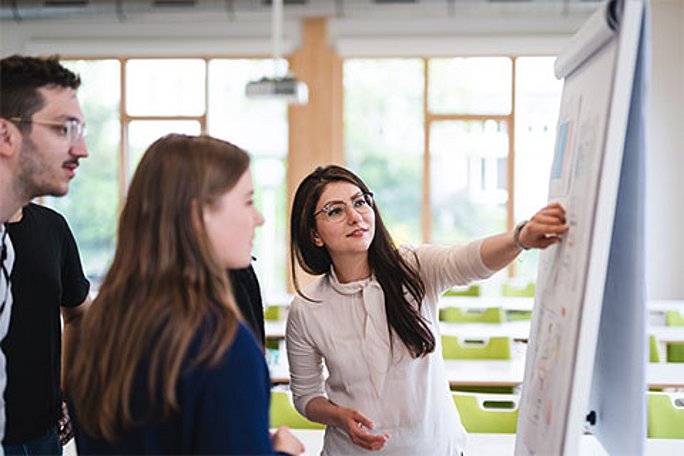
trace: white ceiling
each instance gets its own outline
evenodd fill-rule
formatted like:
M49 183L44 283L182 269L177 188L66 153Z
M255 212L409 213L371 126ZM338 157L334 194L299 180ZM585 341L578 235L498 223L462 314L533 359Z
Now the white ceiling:
M44 0L1 0L0 5L0 21L26 21L109 16L121 21L138 20L143 16L179 16L197 18L222 16L229 20L264 20L271 15L270 1L257 0ZM512 13L517 14L540 13L556 13L565 14L580 13L595 9L601 0L321 0L285 0L284 10L286 19L306 17L369 18L434 18L456 16L464 14Z

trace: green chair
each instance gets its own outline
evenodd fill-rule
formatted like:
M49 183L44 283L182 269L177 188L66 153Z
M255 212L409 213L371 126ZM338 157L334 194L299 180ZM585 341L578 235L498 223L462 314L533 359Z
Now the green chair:
M660 357L658 343L657 338L653 335L649 335L649 361L652 363L660 363Z
M501 323L505 321L505 312L500 308L470 309L464 309L457 307L448 307L439 310L439 320L444 322L455 323Z
M477 394L460 393L453 393L453 399L460 415L461 421L467 432L474 433L516 433L519 403L519 396L506 394Z
M667 362L674 363L680 363L684 362L684 343L679 342L675 343L671 342L666 345L667 357Z
M667 362L684 362L684 343L668 343L666 348L667 354ZM673 311L666 311L666 326L684 326L684 317L680 311L673 310Z
M532 298L535 296L536 288L535 283L528 283L523 286L521 286L511 283L504 283L502 286L502 295L505 297L528 297ZM508 321L520 321L531 320L532 316L532 311L512 310L507 310L506 315Z
M461 339L455 336L442 336L442 352L444 359L488 359L492 360L499 359L504 360L511 359L511 350L512 342L510 337L497 337L478 339L466 338L468 339Z
M647 413L648 417L648 438L679 439L684 439L684 393L670 393L648 392L648 399Z
M532 316L532 311L514 310L509 310L505 312L508 321L526 321L531 320Z
M276 428L283 425L295 429L325 429L324 425L310 421L298 413L292 404L289 392L285 391L271 391L270 414L270 428Z
M449 289L444 292L443 296L462 296L479 297L481 292L479 285L473 284L465 288L461 287L457 287Z
M666 326L684 326L684 315L679 311L676 310L666 311Z
M531 282L523 286L518 286L514 284L510 283L504 283L502 286L502 295L505 297L535 297L536 287L535 283Z
M276 321L280 320L282 316L281 307L279 306L269 306L265 308L264 313L264 320L271 321Z

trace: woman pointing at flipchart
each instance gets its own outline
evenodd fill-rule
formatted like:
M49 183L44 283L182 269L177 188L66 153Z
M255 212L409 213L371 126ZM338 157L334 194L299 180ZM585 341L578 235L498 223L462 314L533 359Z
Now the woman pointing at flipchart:
M309 419L327 425L322 454L363 454L380 449L385 454L460 455L465 447L466 435L451 397L443 363L437 318L439 295L449 287L487 278L516 258L522 249L541 248L560 242L567 229L564 210L559 204L550 204L511 232L474 241L464 246L427 245L395 248L370 190L360 178L345 168L332 165L317 169L303 180L296 191L291 215L291 248L294 283L298 293L291 306L287 326L287 346L293 395L296 408ZM294 269L295 257L306 273L323 276L302 290L298 285ZM323 362L330 376L323 378Z

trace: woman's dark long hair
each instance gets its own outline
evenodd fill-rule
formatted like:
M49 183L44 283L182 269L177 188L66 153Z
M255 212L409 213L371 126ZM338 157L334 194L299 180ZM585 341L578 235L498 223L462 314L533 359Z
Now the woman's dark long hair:
M390 344L392 329L399 336L413 357L423 356L435 350L435 338L426 321L421 315L420 310L425 293L425 286L418 273L417 269L413 267L400 255L385 226L375 203L373 207L376 221L375 234L368 251L368 263L385 294L385 307L390 334ZM335 182L347 182L357 186L363 193L370 193L369 189L359 177L345 168L334 165L319 167L302 181L296 191L292 207L290 230L291 269L295 288L298 294L306 299L299 286L296 274L295 259L306 273L319 275L330 272L332 260L326 248L315 246L311 234L315 228L314 211L320 197L328 184ZM417 309L408 299L409 294L417 304Z

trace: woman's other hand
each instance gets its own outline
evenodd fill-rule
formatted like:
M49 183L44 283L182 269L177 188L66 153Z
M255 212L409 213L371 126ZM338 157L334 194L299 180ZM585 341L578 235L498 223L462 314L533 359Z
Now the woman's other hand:
M390 436L387 434L372 434L367 431L373 429L374 425L372 421L356 410L340 407L338 419L339 419L338 426L345 430L353 443L367 450L381 450Z
M293 455L300 455L305 451L305 447L299 439L293 435L289 428L281 425L271 436L272 443L275 451L287 453Z

